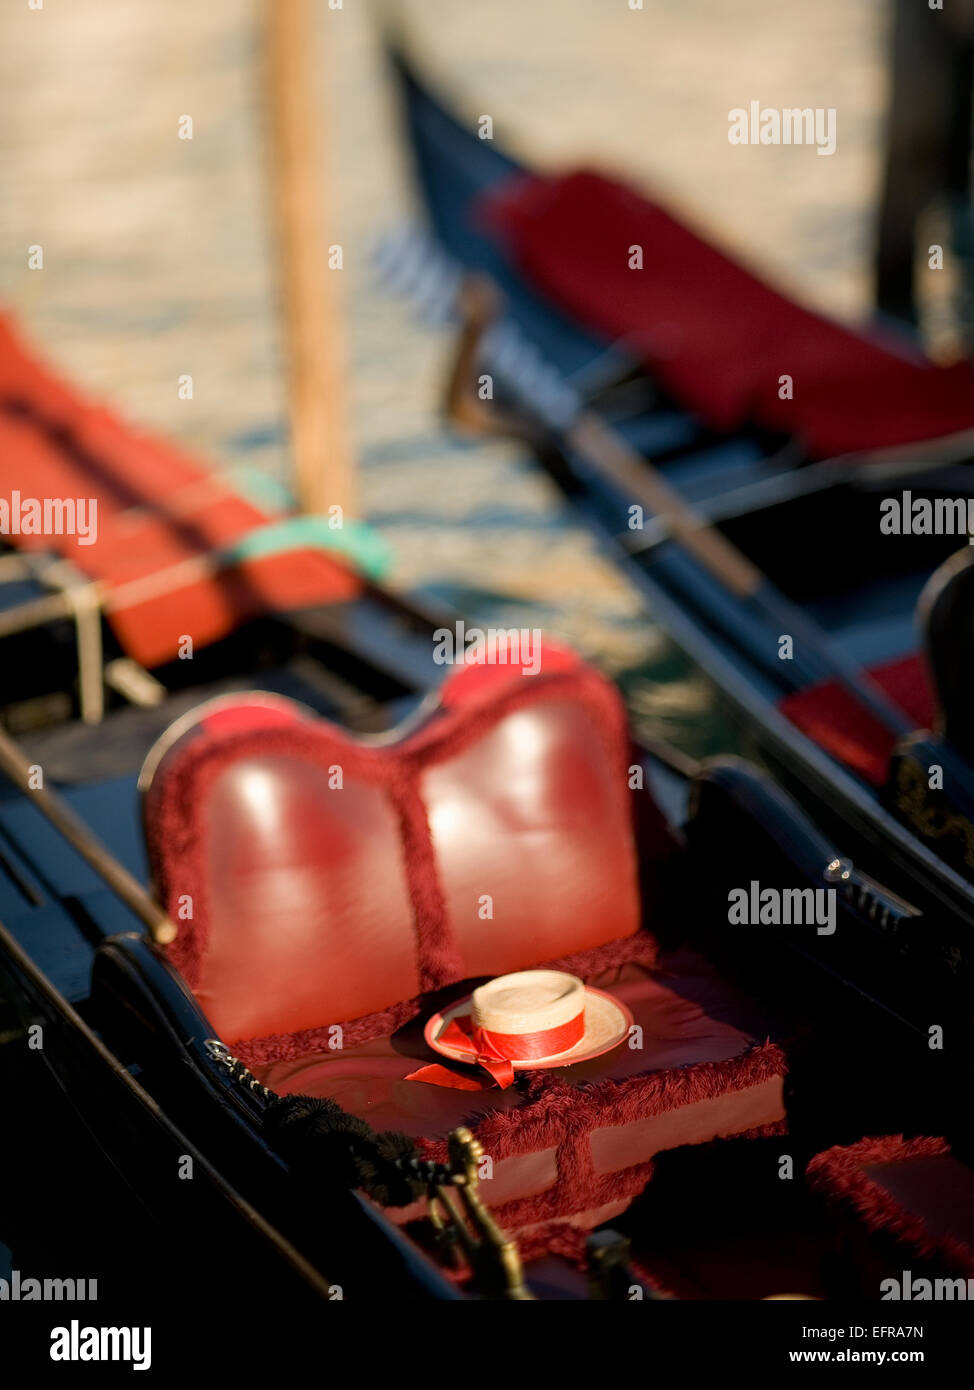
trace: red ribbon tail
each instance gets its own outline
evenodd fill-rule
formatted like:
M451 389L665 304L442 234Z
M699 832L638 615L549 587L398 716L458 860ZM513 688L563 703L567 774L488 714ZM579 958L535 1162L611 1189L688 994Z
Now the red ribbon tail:
M463 1054L460 1059L472 1065L478 1065L486 1071L499 1088L506 1089L514 1084L515 1074L513 1064L497 1050L478 1028L471 1035L465 1031L456 1020L452 1020L440 1035L439 1040ZM477 1090L486 1089L485 1084L461 1076L437 1064L432 1064L409 1075L405 1079L419 1080L456 1089Z
M492 1060L480 1055L477 1060L480 1066L489 1072L499 1088L506 1089L514 1084L515 1076L514 1068L510 1061L503 1059Z
M439 1064L429 1064L408 1075L405 1079L418 1081L453 1089L472 1091L479 1091L490 1088L491 1082L454 1072Z

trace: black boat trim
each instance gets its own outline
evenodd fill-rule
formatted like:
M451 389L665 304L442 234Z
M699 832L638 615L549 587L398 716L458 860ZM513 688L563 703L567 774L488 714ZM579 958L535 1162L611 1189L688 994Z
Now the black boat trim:
M214 1190L260 1235L306 1284L326 1300L331 1297L332 1285L273 1225L214 1168L204 1154L166 1114L155 1100L41 972L4 925L0 922L0 950L12 964L33 993L40 997L47 1008L57 1014L92 1053L99 1066L108 1070L118 1084L122 1085L155 1126L166 1131L179 1150L192 1159L194 1167L207 1176ZM79 1097L69 1097L83 1123L87 1124L85 1111Z

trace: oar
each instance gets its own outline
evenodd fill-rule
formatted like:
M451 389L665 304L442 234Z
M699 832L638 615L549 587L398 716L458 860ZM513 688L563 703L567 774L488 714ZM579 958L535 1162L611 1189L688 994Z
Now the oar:
M788 634L812 653L824 668L897 737L912 732L912 726L869 675L847 661L822 632L770 582L760 569L717 529L695 511L655 467L640 455L602 418L578 405L568 420L536 418L532 429L517 428L511 416L492 409L474 392L475 364L480 341L496 312L499 297L492 284L481 276L467 282L459 300L464 322L447 392L447 414L461 426L499 433L516 433L535 442L542 433L553 439L563 453L576 455L647 511L663 520L672 536L740 601L750 603L777 627L779 634ZM536 408L529 398L524 402L529 411ZM517 393L516 380L508 385Z
M148 928L155 942L165 945L176 939L177 928L168 915L150 896L143 887L97 838L67 804L54 792L42 786L33 786L36 769L15 742L4 730L0 729L0 770L25 793L29 800L76 850L89 865Z

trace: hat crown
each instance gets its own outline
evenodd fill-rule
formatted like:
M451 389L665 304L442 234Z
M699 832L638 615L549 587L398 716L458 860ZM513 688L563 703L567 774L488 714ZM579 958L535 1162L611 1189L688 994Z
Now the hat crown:
M585 991L581 980L567 973L553 970L530 970L500 976L475 990L472 999L472 1012L475 1023L486 1030L504 1034L524 1034L558 1027L576 1018L585 1010Z

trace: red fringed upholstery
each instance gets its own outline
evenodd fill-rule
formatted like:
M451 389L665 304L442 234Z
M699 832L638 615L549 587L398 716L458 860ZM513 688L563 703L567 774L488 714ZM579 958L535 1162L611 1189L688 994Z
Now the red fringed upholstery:
M974 1172L952 1155L949 1145L943 1138L870 1137L848 1147L836 1146L812 1158L807 1171L809 1184L847 1220L847 1239L855 1249L858 1264L875 1279L891 1271L895 1274L912 1267L918 1276L934 1272L974 1279Z
M650 1056L639 1059L645 1069L623 1081L613 1079L611 1063L590 1086L566 1074L518 1110L491 1114L478 1124L476 1134L494 1163L506 1163L509 1171L499 1170L484 1190L501 1223L522 1231L561 1216L587 1230L623 1212L652 1176L652 1157L663 1150L749 1132L784 1132L783 1078L786 1068L782 1050L770 1043L751 1047L719 1063L701 1063L654 1070ZM446 1156L445 1140L423 1142L425 1155L443 1160ZM548 1181L541 1187L541 1171Z
M109 622L125 651L149 668L175 658L185 633L200 647L221 638L245 620L260 614L349 599L362 593L362 582L341 559L308 548L246 561L209 575L200 571L204 556L237 541L272 518L220 482L213 470L175 447L138 432L58 379L24 348L8 323L0 317L0 495L9 500L16 489L26 498L97 499L97 538L94 544L78 544L75 535L11 535L5 539L25 550L55 550L85 574L106 585ZM145 582L138 593L126 590L122 607L122 587L136 580ZM179 584L163 572L184 564Z
M820 457L935 438L974 427L974 372L966 362L943 368L919 357L909 360L877 339L851 331L795 304L634 190L588 171L557 178L519 178L490 193L485 215L509 239L517 263L537 286L584 323L643 359L674 398L722 432L753 423L800 438L812 455ZM788 374L796 384L792 400L779 397L779 376ZM636 246L643 252L640 269L629 267Z
M462 1122L473 1125L494 1167L485 1191L504 1223L519 1230L564 1215L587 1227L609 1218L625 1207L651 1176L653 1156L659 1151L782 1124L785 1057L775 1044L755 1041L762 1034L753 1013L695 952L685 950L657 959L652 938L644 934L567 960L550 962L613 994L630 1009L639 1032L628 1045L590 1063L526 1075L512 1091L455 1091L404 1080L420 1060L429 1060L418 1025L355 1045L346 1034L342 1050L300 1054L259 1069L262 1080L278 1093L308 1093L330 1097L379 1128L400 1128L416 1138L427 1157L446 1158L443 1136ZM417 1206L395 1217L406 1222L420 1213ZM241 1054L254 1065L255 1057L245 1047Z
M486 1194L505 1222L522 1230L562 1218L586 1227L621 1211L648 1179L654 1152L782 1122L783 1057L737 999L692 952L657 962L656 942L642 926L638 867L668 857L674 842L646 793L629 791L630 748L622 704L614 687L572 657L546 649L541 675L459 672L447 683L438 711L399 742L364 743L274 697L221 700L175 730L148 785L144 810L150 853L161 897L181 929L170 953L223 1037L274 1091L329 1096L377 1127L405 1130L431 1155L443 1155L445 1135L459 1123L473 1123L495 1167ZM613 1053L576 1067L527 1074L509 1091L464 1092L405 1080L421 1061L434 1060L421 1037L429 1013L460 992L459 981L540 964L568 969L629 1005L638 1031Z
M591 669L581 668L504 682L492 700L461 700L397 743L362 743L333 725L301 717L284 724L232 730L203 723L168 750L147 794L146 827L153 868L163 900L182 927L171 954L223 1036L234 1043L276 1035L307 1034L352 1019L353 1036L384 1026L387 1011L417 996L472 976L507 972L634 934L641 922L626 718L616 690Z
M875 786L884 786L896 737L876 719L838 682L831 681L786 697L779 707L787 718L830 754ZM912 655L870 670L869 674L918 729L933 727L936 711L933 689L924 658L919 655Z

